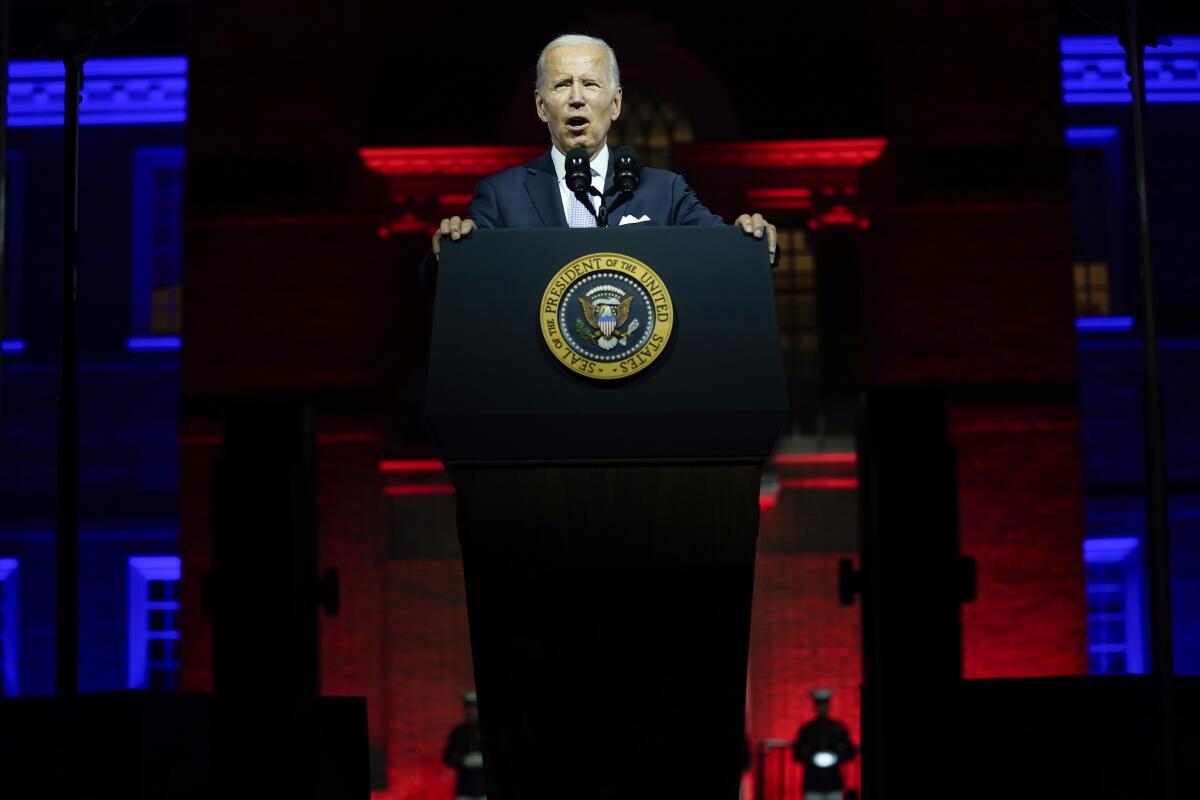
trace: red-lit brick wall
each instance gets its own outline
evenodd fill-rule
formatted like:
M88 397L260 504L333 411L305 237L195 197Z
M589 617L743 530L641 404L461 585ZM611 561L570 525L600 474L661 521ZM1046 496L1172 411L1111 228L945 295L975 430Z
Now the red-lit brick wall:
M1073 407L1011 406L986 408L958 408L952 413L951 435L958 457L961 551L978 559L978 599L964 607L964 678L990 678L1085 674L1087 670L1082 548L1082 492L1078 418Z
M375 432L374 441L321 443L319 447L318 484L319 561L321 568L336 567L342 587L340 611L336 616L321 616L321 690L324 695L366 696L370 739L373 745L382 746L388 734L387 679L388 615L388 543L387 506L377 468L382 438ZM371 433L359 430L351 433L367 436Z
M830 714L847 725L856 744L860 741L861 624L859 606L845 607L838 603L836 585L838 560L851 554L823 553L761 554L757 557L749 671L747 726L752 744L765 739L793 740L800 726L814 717L810 690L821 687L835 690ZM848 763L843 772L849 786L858 786L858 760ZM787 778L795 782L800 770L791 762L790 750L784 752ZM767 796L773 798L778 776L774 769L768 770Z
M1033 676L1087 672L1082 571L1082 484L1071 258L1071 228L1056 12L1052 3L983 1L947 10L935 4L876 4L882 59L888 148L867 179L873 211L863 278L862 311L867 387L926 382L944 388L951 408L952 440L957 450L962 552L979 560L979 600L964 610L964 670L967 677Z
M462 692L474 687L470 655L467 616L461 564L458 560L443 559L391 563L388 567L387 680L389 720L388 741L388 797L406 800L441 800L452 796L454 772L441 762L442 748L451 729L463 721Z
M388 538L387 506L377 467L382 435L362 428L354 431L329 431L318 444L318 524L320 569L336 567L341 581L341 607L337 615L320 617L322 694L367 696L371 741L383 742L385 734L386 609ZM218 434L187 434L183 440L184 506L181 540L183 562L181 640L182 685L185 691L211 690L211 623L201 612L200 587L203 574L211 567L211 528L210 493L212 465L220 450ZM346 428L344 421L333 428Z

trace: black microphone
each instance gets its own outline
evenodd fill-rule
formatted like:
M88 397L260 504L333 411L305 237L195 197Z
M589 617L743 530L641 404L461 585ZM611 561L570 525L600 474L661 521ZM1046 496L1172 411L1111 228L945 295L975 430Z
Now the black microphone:
M565 178L567 186L572 193L588 192L592 184L592 173L589 155L584 147L576 147L567 153L565 159Z
M607 227L607 210L604 205L603 196L592 184L592 171L590 158L585 148L577 147L567 153L565 159L565 179L568 189L575 194L596 219L598 227ZM591 204L589 196L594 194L601 197L599 212L595 210Z
M639 186L641 166L635 149L628 145L622 145L615 150L614 188L623 193L631 193Z

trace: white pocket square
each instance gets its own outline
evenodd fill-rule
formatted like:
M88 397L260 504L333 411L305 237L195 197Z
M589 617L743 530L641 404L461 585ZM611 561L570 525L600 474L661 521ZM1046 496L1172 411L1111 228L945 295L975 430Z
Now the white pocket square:
M619 225L633 224L650 221L650 219L647 215L643 215L639 218L636 218L632 215L625 215L619 220Z

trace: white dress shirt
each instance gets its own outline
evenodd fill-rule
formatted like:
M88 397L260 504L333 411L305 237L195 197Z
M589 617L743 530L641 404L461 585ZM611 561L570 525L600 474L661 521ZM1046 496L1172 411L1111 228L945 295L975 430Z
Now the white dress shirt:
M565 219L571 220L570 204L575 200L575 196L566 185L565 178L565 155L552 145L551 150L551 156L557 177L561 200L563 205ZM606 144L591 161L592 173L592 184L600 193L604 191L610 153ZM593 195L588 195L593 211L598 209L597 203L599 199Z

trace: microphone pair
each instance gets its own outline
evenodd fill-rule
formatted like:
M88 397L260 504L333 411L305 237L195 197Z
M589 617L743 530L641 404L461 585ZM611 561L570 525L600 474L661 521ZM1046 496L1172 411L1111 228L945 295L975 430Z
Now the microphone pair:
M591 203L586 201L589 195L599 196L601 200L599 210L594 212L599 227L607 227L609 208L604 201L609 197L618 194L618 201L614 206L628 199L640 183L641 166L635 149L628 145L622 145L614 151L614 183L610 189L602 193L592 185L592 173L589 156L585 148L581 147L574 148L566 154L566 164L565 177L568 188L591 210Z

